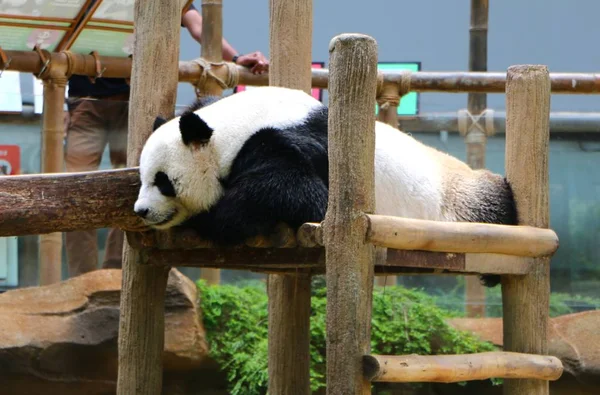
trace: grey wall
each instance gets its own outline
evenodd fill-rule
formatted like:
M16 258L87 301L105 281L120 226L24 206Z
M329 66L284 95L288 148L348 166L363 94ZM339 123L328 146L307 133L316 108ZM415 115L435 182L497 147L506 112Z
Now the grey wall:
M315 0L314 7L313 60L328 62L328 43L333 36L346 32L358 32L372 35L379 43L379 61L421 61L423 70L434 71L467 70L470 0L430 0L408 1L376 0L368 2L353 0ZM509 65L521 63L539 63L548 65L552 72L594 72L600 64L600 51L596 50L600 31L597 15L600 11L600 2L592 0L563 1L559 0L490 0L488 51L488 67L490 71L505 71ZM268 55L269 45L269 17L268 0L252 1L240 1L224 0L224 35L231 44L241 52L259 50ZM466 106L466 94L421 94L421 111L452 111ZM555 95L552 99L552 111L598 111L600 107L600 96L573 96ZM199 56L200 47L182 28L181 59L186 60ZM193 90L186 84L181 84L178 103L184 105L193 99ZM504 94L489 95L488 103L491 108L504 109ZM194 4L200 10L201 0L195 0Z

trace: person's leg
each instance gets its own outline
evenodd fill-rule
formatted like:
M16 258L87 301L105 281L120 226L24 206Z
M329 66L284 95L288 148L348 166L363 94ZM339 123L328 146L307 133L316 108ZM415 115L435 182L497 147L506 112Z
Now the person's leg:
M94 171L98 169L107 138L105 132L103 116L106 115L101 101L80 99L69 101L69 119L66 137L65 156L66 172ZM65 243L69 274L69 278L85 273L96 270L98 265L98 254L96 229L79 231L65 232Z
M113 116L109 121L108 130L108 140L111 163L114 168L126 168L127 160L128 106L127 97L122 97L122 100L118 100L111 103L111 109ZM118 228L111 228L108 234L105 247L105 254L102 266L104 268L122 268L122 255L125 233Z

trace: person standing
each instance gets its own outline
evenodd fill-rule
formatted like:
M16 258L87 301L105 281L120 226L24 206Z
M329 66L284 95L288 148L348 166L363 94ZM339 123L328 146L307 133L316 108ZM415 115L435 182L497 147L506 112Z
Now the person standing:
M108 144L112 168L124 168L127 162L128 104L130 88L126 80L121 78L97 78L93 80L87 76L73 75L69 80L69 87L67 103L68 117L65 141L65 164L67 172L82 172L98 170L105 147ZM98 265L97 229L65 232L65 245L70 278L97 269ZM223 38L223 59L248 68L255 74L261 74L268 70L269 60L259 51L241 55ZM121 268L124 234L120 229L112 228L108 233L105 248L105 256L102 264L102 268ZM190 5L182 14L182 25L199 44L202 34L202 16L194 6Z

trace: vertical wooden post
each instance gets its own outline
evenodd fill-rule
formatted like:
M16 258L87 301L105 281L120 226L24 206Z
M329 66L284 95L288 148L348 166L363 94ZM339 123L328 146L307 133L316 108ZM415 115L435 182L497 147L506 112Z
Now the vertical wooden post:
M521 65L508 68L506 90L506 174L514 192L518 208L519 224L545 228L549 227L549 172L548 168L549 146L549 119L551 86L547 67L535 65ZM502 279L503 305L504 350L511 351L546 355L549 313L550 273L550 258L536 258L531 260L533 270L525 276L508 276ZM504 381L504 395L549 395L549 386L547 381L537 380L508 380Z
M64 102L67 79L65 76L48 78L43 80L43 99L42 140L42 173L49 173L63 172L64 164L64 147L63 143L65 130L64 119ZM39 258L40 265L39 270L39 282L41 286L61 282L62 248L62 232L55 232L47 234L40 235Z
M202 0L202 25L201 48L201 57L210 62L220 62L223 60L222 55L222 28L223 24L222 17L222 0ZM223 91L221 87L212 79L208 79L202 88L196 91L197 96L221 96ZM221 269L201 268L201 278L205 280L209 284L219 284L221 280Z
M365 241L368 221L364 213L373 213L375 206L374 182L375 116L374 112L377 78L377 43L370 37L358 34L344 34L334 38L330 43L329 116L329 176L330 182L328 211L323 225L326 255L327 307L327 394L371 394L370 383L363 375L362 356L369 353L375 247Z
M157 115L172 116L175 108L178 79L179 38L181 15L181 3L177 1L149 0L136 0L134 8L135 43L132 68L129 113L128 156L127 160L130 167L138 165L141 151L152 130L153 121ZM117 394L122 395L140 394L155 395L161 394L164 340L164 301L169 268L145 265L144 258L126 242L123 257L123 275L120 307L119 358Z
M268 275L269 317L269 394L298 394L307 395L311 393L310 386L310 291L311 287L309 275ZM311 0L270 0L270 52L269 85L280 86L303 90L310 94L311 86L312 38L313 11Z
M379 97L376 99L379 106L378 120L398 129L398 108L400 104L401 98L398 84L394 83L385 83L384 81ZM374 283L378 286L393 286L397 284L397 276L377 276ZM387 254L387 249L380 247L375 249L377 250L377 259L381 259L385 262Z
M489 5L489 0L471 0L470 38L469 45L469 71L487 71L487 40ZM485 313L485 289L481 283L478 276L465 276L465 290L466 312L468 317L483 317ZM486 134L476 128L467 131L466 137L467 161L468 165L475 169L485 168L486 142ZM487 93L469 93L467 111L473 116L477 116L487 109Z

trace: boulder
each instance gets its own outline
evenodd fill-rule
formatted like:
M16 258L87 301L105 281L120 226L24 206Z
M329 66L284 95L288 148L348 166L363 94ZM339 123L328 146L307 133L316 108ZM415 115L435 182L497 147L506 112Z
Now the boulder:
M594 310L560 316L550 319L548 354L557 357L563 362L564 372L561 378L555 382L551 382L551 394L580 395L600 394L600 330L600 311ZM489 341L498 346L503 347L502 318L460 318L448 321L455 328L472 332L482 339Z
M3 394L38 394L42 393L68 395L73 394L115 394L118 365L117 344L118 340L121 269L107 269L94 271L53 285L12 290L0 295L0 379ZM221 388L224 381L214 362L208 356L208 347L197 301L198 296L195 284L176 270L172 268L169 277L165 302L166 316L165 328L164 371L165 393L194 394L202 387Z

